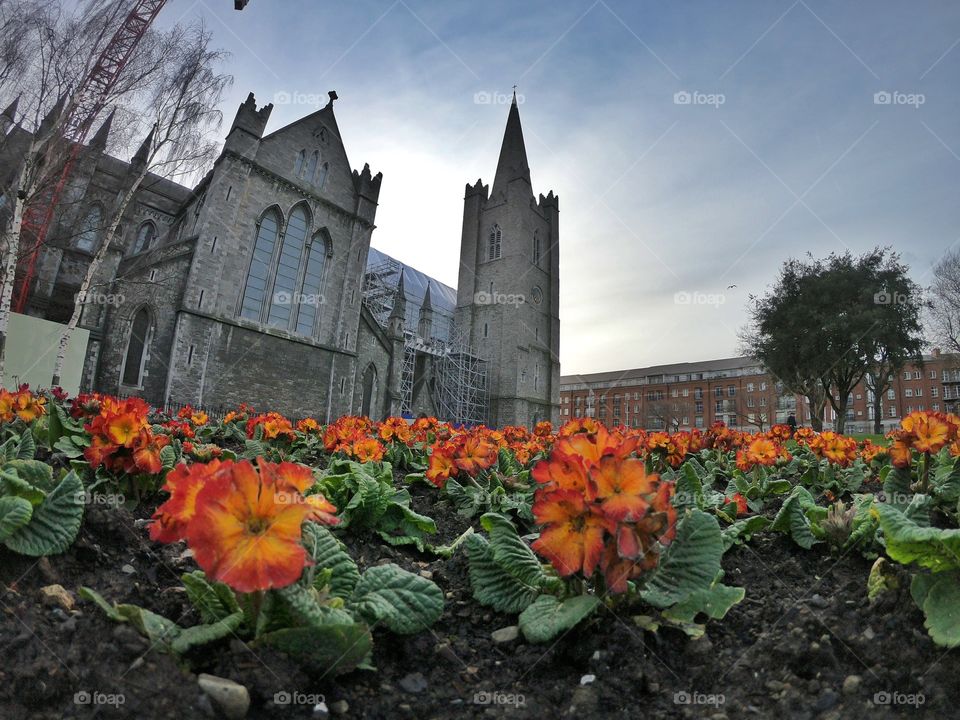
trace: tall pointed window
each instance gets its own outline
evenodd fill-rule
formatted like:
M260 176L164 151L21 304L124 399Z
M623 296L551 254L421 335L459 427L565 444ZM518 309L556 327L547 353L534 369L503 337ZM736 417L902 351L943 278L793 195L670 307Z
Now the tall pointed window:
M297 177L302 177L304 168L305 160L305 150L300 150L296 158L294 172Z
M541 260L541 245L539 231L535 230L533 238L533 260L535 265L539 267Z
M257 226L257 235L241 307L241 316L250 320L259 321L262 315L273 254L277 239L280 221L277 211L271 210L264 215Z
M303 205L299 205L290 216L282 241L275 278L268 319L270 325L288 328L296 300L295 293L297 289L301 259L305 244L308 225L307 213Z
M156 226L152 222L148 221L142 224L138 230L137 237L133 249L133 254L137 254L145 251L149 249L157 234Z
M502 232L499 225L495 224L491 229L489 237L488 248L488 260L495 260L501 258L502 254Z
M125 359L122 380L124 385L138 387L142 386L147 350L152 334L152 324L149 311L145 307L139 309L135 315L133 321Z
M331 250L327 237L324 233L316 233L307 247L307 258L302 287L303 291L299 303L296 328L296 332L303 335L312 336L319 307L323 300L322 295L322 285L326 259Z
M329 170L329 164L325 161L317 170L316 176L313 182L318 188L322 188L324 186Z
M98 241L99 235L103 221L103 215L102 211L97 205L88 210L79 227L79 231L76 238L75 244L78 249L88 252L93 252L99 244Z
M319 160L319 152L315 150L310 157L306 169L305 176L308 181L312 183L314 180Z

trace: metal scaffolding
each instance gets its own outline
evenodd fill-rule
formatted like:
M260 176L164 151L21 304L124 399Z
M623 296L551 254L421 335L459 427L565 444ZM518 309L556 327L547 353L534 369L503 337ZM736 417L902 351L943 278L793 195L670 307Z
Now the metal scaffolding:
M470 425L485 424L488 420L488 392L486 363L471 349L463 345L455 346L448 344L436 365L436 378L435 393L438 415L454 423Z
M386 327L388 323L388 319L393 307L396 291L403 268L402 264L392 258L386 257L375 265L367 267L364 277L362 292L363 301L381 326Z

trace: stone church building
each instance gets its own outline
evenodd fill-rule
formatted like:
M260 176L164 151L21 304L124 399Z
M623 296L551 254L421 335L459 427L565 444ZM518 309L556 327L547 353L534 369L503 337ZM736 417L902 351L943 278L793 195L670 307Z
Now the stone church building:
M335 92L325 108L267 134L272 105L258 107L252 93L240 106L213 168L193 189L149 174L121 221L80 324L91 332L83 376L83 388L121 395L140 395L156 405L183 404L212 408L248 403L259 409L325 421L353 412L379 419L391 414L433 414L452 421L528 425L543 419L559 420L559 317L558 197L533 194L517 103L511 105L492 189L480 182L466 186L458 286L456 291L371 248L382 175L351 168L334 111ZM37 259L25 313L60 322L68 320L84 273L103 238L106 208L145 157L145 147L127 163L106 153L109 119L83 150L67 188L69 198ZM0 137L0 159L11 168L31 136L15 122L15 107L6 110Z

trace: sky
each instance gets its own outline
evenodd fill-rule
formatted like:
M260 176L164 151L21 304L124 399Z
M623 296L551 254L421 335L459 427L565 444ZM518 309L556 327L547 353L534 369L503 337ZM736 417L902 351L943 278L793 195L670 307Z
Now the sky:
M455 287L457 279L464 185L493 177L512 89L516 85L535 195L553 190L560 197L561 369L564 375L736 356L750 296L766 293L787 258L893 246L922 287L930 283L932 265L960 241L960 2L738 0L665 3L659 0L486 0L251 0L244 12L234 12L232 0L171 0L157 21L161 27L200 15L230 56L226 69L236 78L223 107L227 130L239 103L252 91L260 103L275 102L268 133L319 108L336 89L338 121L352 166L384 173L373 246Z

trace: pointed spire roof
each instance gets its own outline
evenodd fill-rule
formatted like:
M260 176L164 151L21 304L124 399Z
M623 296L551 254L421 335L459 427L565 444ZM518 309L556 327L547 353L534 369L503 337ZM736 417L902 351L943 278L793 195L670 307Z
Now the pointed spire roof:
M131 165L145 165L149 159L155 133L157 129L156 125L154 125L134 156L131 160Z
M59 97L56 103L42 120L37 134L42 135L53 128L59 119L66 105L67 93L63 93Z
M515 91L509 112L491 195L495 194L499 190L505 192L508 184L513 180L522 179L531 184L529 167L526 154L516 95Z
M12 125L16 120L16 114L20 99L19 94L3 112L0 116L7 118Z
M88 145L93 149L105 150L107 145L108 136L114 119L115 108L109 114Z
M405 320L406 298L404 284L404 268L401 266L399 281L395 292L394 303L389 317L392 319L397 318Z
M423 301L421 307L421 313L432 311L431 290L431 284L428 279L427 287Z

